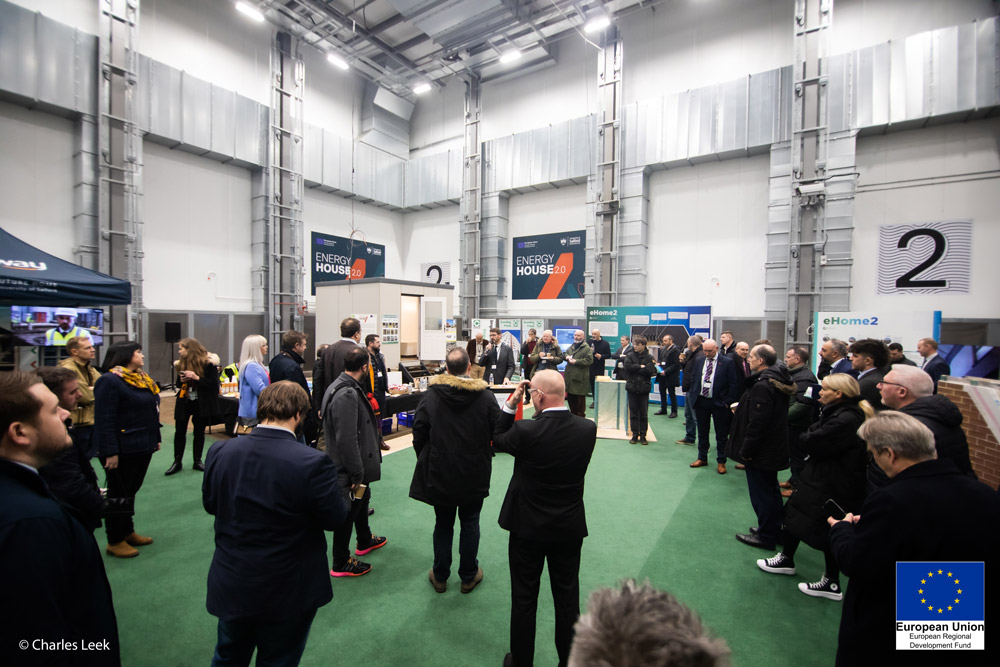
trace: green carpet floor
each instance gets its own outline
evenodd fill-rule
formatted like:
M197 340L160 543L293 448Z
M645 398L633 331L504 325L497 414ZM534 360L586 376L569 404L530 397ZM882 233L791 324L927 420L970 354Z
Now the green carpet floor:
M823 568L822 554L803 546L797 555L798 576L763 574L753 561L771 554L739 544L733 537L755 523L743 474L733 468L722 477L713 468L689 469L696 455L694 447L673 444L683 435L683 420L649 415L658 442L646 447L613 440L599 440L587 477L586 503L590 536L584 541L581 574L582 605L590 591L631 576L668 590L697 611L714 633L729 642L735 665L833 665L841 603L801 595L795 583L819 579ZM508 646L509 582L506 555L507 534L495 523L514 462L507 454L495 457L491 493L482 510L480 560L485 580L469 595L461 595L453 573L447 594L435 594L426 577L432 561L433 509L407 497L415 458L410 449L385 457L382 480L373 485L373 529L390 540L386 547L365 557L374 567L365 578L333 580L334 600L317 612L302 665L348 664L419 667L500 665ZM117 611L124 666L209 664L216 639L216 619L205 611L206 578L213 551L213 520L201 507L201 473L190 471L190 457L181 473L165 478L173 427L163 427L164 451L156 454L137 502L137 530L156 539L135 559L121 560L105 557ZM539 605L536 664L556 665L551 597L544 577Z

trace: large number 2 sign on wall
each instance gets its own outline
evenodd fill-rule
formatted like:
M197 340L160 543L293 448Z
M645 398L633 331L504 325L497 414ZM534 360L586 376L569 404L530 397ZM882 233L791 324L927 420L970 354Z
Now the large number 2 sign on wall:
M944 293L969 293L971 274L972 220L900 225L883 225L879 229L878 276L878 294L909 293L923 294Z

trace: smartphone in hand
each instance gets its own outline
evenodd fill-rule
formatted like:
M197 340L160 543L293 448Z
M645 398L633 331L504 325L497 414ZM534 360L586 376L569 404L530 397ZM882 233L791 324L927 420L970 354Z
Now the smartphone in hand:
M828 499L824 505L824 509L828 516L830 516L839 521L844 519L846 515L846 511L835 501L832 499Z

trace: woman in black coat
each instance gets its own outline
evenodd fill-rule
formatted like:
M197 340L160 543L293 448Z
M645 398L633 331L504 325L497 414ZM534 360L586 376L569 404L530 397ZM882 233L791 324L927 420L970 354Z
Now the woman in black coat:
M208 351L196 338L185 338L178 342L179 360L176 364L178 373L178 390L175 405L174 461L164 474L170 476L180 471L186 444L187 429L189 421L193 421L193 470L204 471L202 456L204 448L206 427L210 419L217 411L217 403L220 389L219 372L217 367L208 360Z
M152 454L160 449L159 388L149 375L143 371L144 359L139 343L127 341L111 345L101 368L102 376L95 382L95 427L94 436L97 440L100 460L107 473L107 495L109 499L134 499L142 485ZM105 525L108 539L107 553L120 558L134 557L140 553L133 547L151 544L153 539L137 534L134 529L133 515L114 514L105 516Z
M827 500L833 500L846 512L859 513L865 497L867 456L865 444L857 434L858 429L865 420L875 414L871 405L860 397L860 386L854 378L846 374L829 374L823 381L818 402L823 406L821 418L800 436L800 445L808 456L795 491L786 503L782 545L784 549L773 557L756 561L759 568L770 573L794 575L795 571L793 557L801 540L824 553L826 571L818 582L798 584L800 591L811 596L841 601L843 596L839 581L839 568L829 548L827 517L832 513L825 506Z
M648 444L646 437L648 425L648 405L651 386L650 382L657 372L657 368L651 355L647 350L645 336L635 336L632 341L632 349L624 355L624 367L630 424L631 436L630 443L635 444L640 441L643 446Z

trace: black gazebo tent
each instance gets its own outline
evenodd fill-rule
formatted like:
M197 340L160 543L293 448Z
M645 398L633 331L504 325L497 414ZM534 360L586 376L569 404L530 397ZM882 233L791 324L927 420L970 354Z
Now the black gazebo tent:
M53 306L85 306L126 305L131 303L131 286L129 282L87 269L48 254L28 244L0 228L0 305Z

